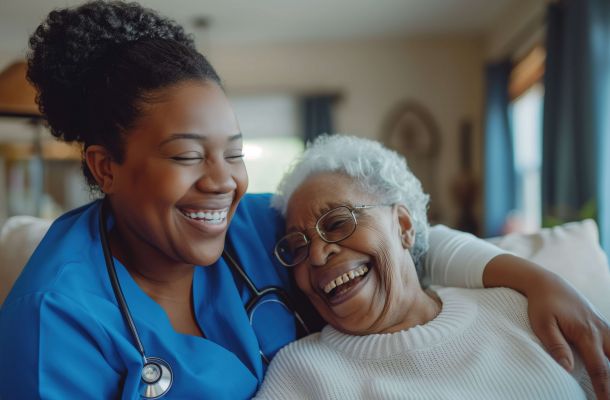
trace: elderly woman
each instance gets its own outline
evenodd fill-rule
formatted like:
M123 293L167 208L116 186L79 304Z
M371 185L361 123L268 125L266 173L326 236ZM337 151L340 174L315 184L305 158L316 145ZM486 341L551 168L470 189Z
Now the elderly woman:
M320 333L313 334L282 349L272 362L258 397L279 399L464 398L576 399L594 396L590 381L579 361L571 374L556 364L545 351L529 326L526 299L514 290L504 288L488 289L422 288L418 276L428 245L428 227L426 213L428 197L402 157L369 140L343 136L330 136L316 140L282 182L273 204L286 216L287 234L276 245L276 256L285 266L293 267L296 282L328 324Z

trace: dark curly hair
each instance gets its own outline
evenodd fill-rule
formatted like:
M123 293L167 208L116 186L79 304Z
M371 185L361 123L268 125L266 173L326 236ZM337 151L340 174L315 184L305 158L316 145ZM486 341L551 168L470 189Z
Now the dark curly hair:
M150 92L187 80L211 81L221 85L220 78L205 57L197 52L193 41L177 23L135 3L92 1L75 8L69 8L52 11L29 39L28 69L27 77L37 90L37 102L54 136L65 141L82 143L84 149L93 144L104 145L117 162L123 162L123 140L125 133L137 119L144 103L154 101ZM91 187L95 189L97 184L83 159L83 171Z

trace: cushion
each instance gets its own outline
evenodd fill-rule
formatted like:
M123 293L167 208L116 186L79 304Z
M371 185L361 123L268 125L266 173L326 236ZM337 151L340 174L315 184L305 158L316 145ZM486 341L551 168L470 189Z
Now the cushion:
M578 221L551 228L542 229L535 234L512 234L488 240L506 250L537 263L561 276L584 294L606 320L610 321L610 270L607 257L600 246L597 225L593 220ZM0 231L0 304L3 302L18 275L49 227L52 221L28 216L10 217Z
M599 245L599 237L597 225L592 219L568 223L551 228L545 228L536 233L530 234L510 234L497 238L490 239L491 242L504 249L539 264L563 277L582 293L597 309L606 320L610 322L610 269L607 256Z
M22 269L50 226L52 221L42 219L29 216L16 216L8 219L0 231L0 305L3 302Z

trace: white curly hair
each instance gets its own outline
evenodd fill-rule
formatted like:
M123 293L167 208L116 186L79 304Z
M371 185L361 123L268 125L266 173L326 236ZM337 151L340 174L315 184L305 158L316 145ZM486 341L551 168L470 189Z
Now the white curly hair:
M408 168L405 158L376 141L345 135L323 135L314 140L284 175L272 200L272 206L285 217L289 200L295 191L306 179L314 174L326 172L339 172L351 177L366 192L380 198L380 201L389 204L403 204L408 210L416 233L414 243L410 251L418 273L422 273L423 259L428 249L429 228L427 214L429 196L423 192L421 183Z

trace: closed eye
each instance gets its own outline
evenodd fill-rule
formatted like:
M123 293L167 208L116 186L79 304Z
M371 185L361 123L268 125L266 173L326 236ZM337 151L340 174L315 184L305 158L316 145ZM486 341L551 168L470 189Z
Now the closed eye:
M336 217L331 220L326 222L323 227L325 231L330 232L341 229L344 225L350 221L350 219L345 217Z
M243 159L245 155L243 154L239 154L237 155L233 155L225 156L225 159L231 160L238 159Z
M176 156L170 157L171 160L181 164L185 164L190 165L195 164L201 162L204 158L203 154L196 152L190 152L188 153L183 154Z
M303 253L307 252L308 246L309 245L301 245L292 250L292 252L295 257L300 257Z
M171 159L177 161L194 160L199 160L204 158L202 157L171 157Z

